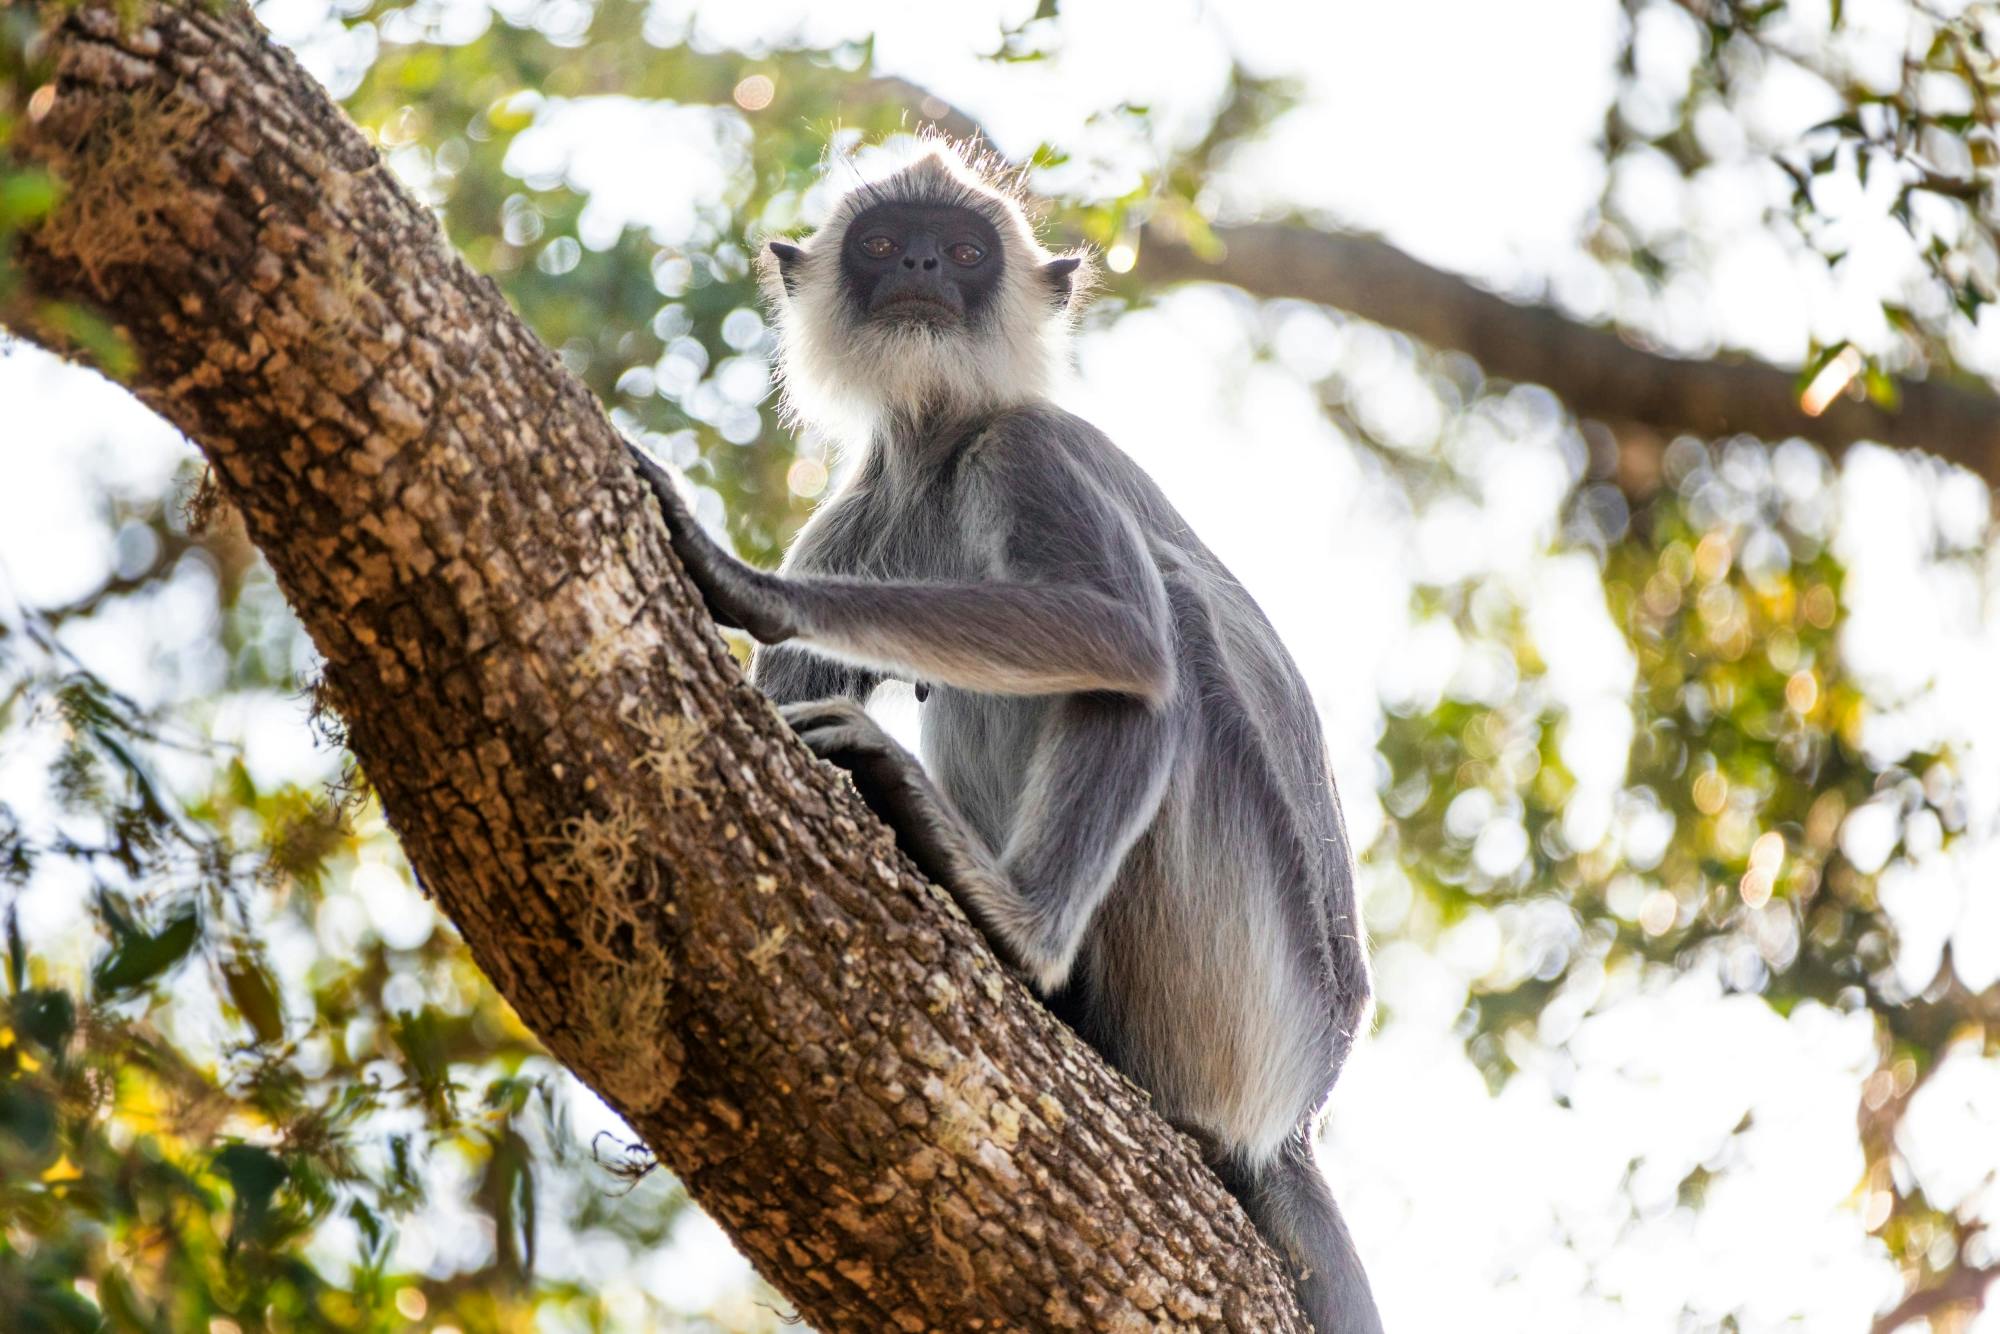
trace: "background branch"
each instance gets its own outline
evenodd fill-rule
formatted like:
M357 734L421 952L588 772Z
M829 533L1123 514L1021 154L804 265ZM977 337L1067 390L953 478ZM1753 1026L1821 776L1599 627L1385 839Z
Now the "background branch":
M2000 482L2000 401L1989 392L1941 382L1901 381L1899 407L1892 411L1873 402L1840 396L1816 417L1801 410L1793 372L1750 360L1676 358L1634 346L1613 329L1581 324L1551 309L1515 303L1420 262L1378 239L1277 223L1218 228L1219 255L1205 259L1177 238L1146 231L1133 276L1144 285L1193 280L1228 283L1263 297L1287 297L1327 304L1472 357L1490 376L1545 385L1578 414L1616 424L1635 423L1666 436L1684 433L1713 438L1741 432L1772 440L1800 436L1837 453L1859 440L1930 452Z
M1584 324L1548 307L1517 303L1413 258L1380 239L1291 222L1217 226L1213 246L1197 251L1177 232L1154 226L1143 229L1132 280L1141 289L1194 280L1233 285L1260 297L1297 299L1330 306L1472 357L1491 377L1543 385L1577 414L1618 426L1639 426L1664 438L1685 433L1713 439L1743 432L1769 441L1798 436L1838 454L1857 441L1927 451L2000 484L2000 399L1989 388L1936 381L1897 380L1895 409L1853 395L1839 395L1816 416L1803 411L1795 372L1747 358L1685 359L1637 347L1615 328ZM979 121L922 87L898 77L871 80L872 97L906 106L914 124L932 124L958 139L985 139Z
M1892 1334L1911 1322L1962 1307L1977 1311L1983 1307L1986 1293L1995 1278L2000 1276L2000 1267L1985 1266L1956 1269L1934 1286L1919 1289L1874 1322L1871 1334Z

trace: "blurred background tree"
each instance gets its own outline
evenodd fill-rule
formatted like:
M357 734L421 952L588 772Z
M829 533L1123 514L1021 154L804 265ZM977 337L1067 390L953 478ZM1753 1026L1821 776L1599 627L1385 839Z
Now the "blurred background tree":
M761 238L811 224L853 155L922 121L984 134L1050 203L1050 231L1103 251L1108 286L1088 322L1076 402L1150 466L1268 607L1307 667L1329 719L1380 960L1382 1031L1343 1086L1328 1149L1392 1323L1418 1328L1476 1316L1505 1327L1982 1328L2000 1165L2000 861L1990 485L2000 474L1995 13L1981 5L1573 2L1536 32L1467 4L1395 16L1011 4L922 20L876 11L571 0L285 3L258 8L625 429L688 470L747 558L773 561L840 463L776 421L750 257ZM19 346L0 367L10 422L0 533L0 1299L20 1328L777 1328L783 1311L511 1015L416 889L331 720L309 733L312 654L238 526L211 502L187 445L109 392ZM30 14L0 12L0 136L40 87ZM61 206L51 177L0 164L0 244ZM57 315L115 375L119 335L81 308Z

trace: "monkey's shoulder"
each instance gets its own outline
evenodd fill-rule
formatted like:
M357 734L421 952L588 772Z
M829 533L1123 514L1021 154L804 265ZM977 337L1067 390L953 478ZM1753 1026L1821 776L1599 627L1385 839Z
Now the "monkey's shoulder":
M993 492L1032 505L1036 499L1069 498L1058 507L1069 513L1123 514L1143 529L1181 530L1185 527L1162 492L1141 467L1101 429L1082 417L1048 402L1037 402L1007 410L987 420L966 447L953 473L961 485Z
M1064 464L1086 464L1103 457L1120 453L1109 437L1087 420L1052 403L1038 400L1009 408L989 416L968 432L958 449L957 467L1006 469Z

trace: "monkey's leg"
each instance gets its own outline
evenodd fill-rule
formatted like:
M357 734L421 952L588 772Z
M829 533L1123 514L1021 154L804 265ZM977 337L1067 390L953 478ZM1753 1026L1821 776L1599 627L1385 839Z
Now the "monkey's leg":
M997 854L967 825L914 759L853 702L839 699L788 707L783 714L814 753L848 770L865 799L898 832L900 842L924 871L949 890L1005 960L1023 971L1042 994L1054 993L1065 982L1092 918L1129 847L1153 818L1171 768L1172 748L1167 720L1140 703L1107 696L1079 696L1064 700L1046 729L1049 737L1032 759L1013 835Z
M972 905L990 894L986 887L1005 878L997 858L937 789L914 756L887 734L856 702L845 698L829 698L783 706L781 713L815 755L846 770L865 801L898 835L898 842L926 875L947 889L983 927L988 926ZM1023 964L1005 948L1007 942L995 940L1009 963Z

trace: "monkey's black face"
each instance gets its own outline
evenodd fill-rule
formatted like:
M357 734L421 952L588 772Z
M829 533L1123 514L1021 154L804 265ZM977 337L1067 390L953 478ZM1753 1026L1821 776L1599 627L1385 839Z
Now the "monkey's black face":
M843 281L850 300L871 319L896 323L953 327L977 322L998 293L1004 264L999 237L988 220L968 209L937 205L886 203L873 206L856 217L847 232L841 258Z

